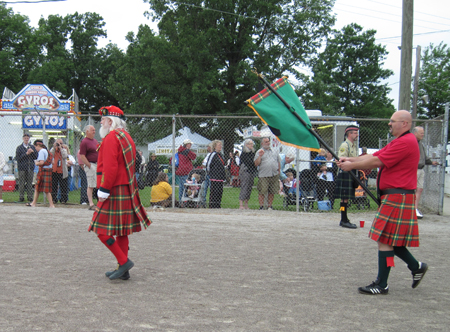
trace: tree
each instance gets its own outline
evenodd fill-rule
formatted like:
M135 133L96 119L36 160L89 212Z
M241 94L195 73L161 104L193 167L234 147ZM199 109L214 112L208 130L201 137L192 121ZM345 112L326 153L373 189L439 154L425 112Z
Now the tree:
M104 23L102 17L95 13L87 13L81 14L75 13L64 17L57 15L51 15L46 19L41 18L36 35L42 49L42 55L40 61L41 65L30 74L29 79L37 83L43 83L59 93L62 98L70 98L74 89L80 99L80 108L81 112L97 111L101 106L113 104L118 105L117 101L108 90L108 80L115 71L115 64L123 57L123 53L114 45L108 45L102 49L97 48L98 39L107 35L103 29Z
M445 113L445 104L450 101L450 93L449 89L450 83L450 48L442 42L437 46L432 44L424 50L422 58L422 66L421 66L419 82L418 115L425 118L433 118ZM429 96L426 98L423 96Z
M380 84L381 80L386 79L394 73L390 70L381 68L387 54L385 47L375 43L375 30L363 31L362 27L354 23L344 27L341 31L333 30L333 37L328 40L324 52L312 61L312 67L313 75L299 91L305 106L311 109L321 109L325 114L334 115L344 115L356 117L389 117L395 109L392 104L392 100L387 97L390 90L386 84Z
M6 7L5 3L0 3L0 64L0 88L2 92L6 87L16 93L28 83L27 78L29 73L37 64L39 48L36 44L33 34L33 30L29 25L29 21L27 17L19 14L14 14L13 10Z
M287 71L296 74L295 67L306 62L320 44L334 22L331 12L334 1L300 0L291 1L281 0L237 1L231 0L189 1L183 2L160 0L144 0L149 3L153 18L159 20L159 49L150 47L147 54L152 55L153 86L158 85L153 106L165 111L186 114L230 114L243 111L242 102L254 94L257 83L256 76L250 72L254 66L272 79L280 76Z
M146 113L213 114L251 114L250 109L243 107L243 102L257 92L257 77L250 71L255 67L271 80L289 72L297 75L296 67L305 63L320 45L334 23L331 11L335 0L237 0L186 1L182 3L172 0L144 0L149 3L153 19L158 20L159 36L142 26L136 38L130 34L130 45L127 51L127 58L116 79L115 93L122 90L131 92L130 99L134 103L130 107ZM209 138L230 137L230 128L241 128L248 125L248 121L235 119L224 124L222 120L210 120L207 126L192 129ZM238 138L237 134L224 143L225 151L230 151ZM125 85L135 79L131 88Z

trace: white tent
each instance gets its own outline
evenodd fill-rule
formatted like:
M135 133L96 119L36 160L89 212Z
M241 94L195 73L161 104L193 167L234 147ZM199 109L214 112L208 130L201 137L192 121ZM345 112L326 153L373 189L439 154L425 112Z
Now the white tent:
M175 139L175 150L177 151L180 146L185 139L190 139L193 143L191 149L198 154L207 154L207 145L212 142L204 137L196 133L192 133L188 127L184 127L178 131L177 135ZM172 155L172 135L168 135L162 139L148 144L148 149L149 153L154 153L157 155L165 155L167 156Z

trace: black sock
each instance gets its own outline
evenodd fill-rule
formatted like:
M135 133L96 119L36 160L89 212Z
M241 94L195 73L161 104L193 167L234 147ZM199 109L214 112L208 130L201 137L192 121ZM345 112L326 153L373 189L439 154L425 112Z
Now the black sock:
M378 254L378 274L379 286L383 288L387 287L387 283L391 267L390 264L387 263L388 257L394 257L394 251L379 251Z
M341 222L346 222L348 221L347 214L347 207L348 203L345 203L341 201L340 205L341 217Z
M408 250L406 247L401 247L395 246L394 248L394 252L396 256L397 256L405 262L408 266L408 267L411 271L415 271L419 269L419 263L414 257Z

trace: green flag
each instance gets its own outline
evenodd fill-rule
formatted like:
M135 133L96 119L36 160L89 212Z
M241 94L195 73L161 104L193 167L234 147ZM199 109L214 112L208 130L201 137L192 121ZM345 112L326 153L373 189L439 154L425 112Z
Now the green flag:
M311 151L319 151L320 147L318 140L310 131L312 127L304 108L295 92L287 80L287 77L283 77L271 85L284 100L290 105L290 109L273 93L267 88L261 91L249 99L247 104L261 119L271 130L274 135L284 144L289 145L294 147ZM296 112L305 122L308 127L304 126L297 117L292 113Z

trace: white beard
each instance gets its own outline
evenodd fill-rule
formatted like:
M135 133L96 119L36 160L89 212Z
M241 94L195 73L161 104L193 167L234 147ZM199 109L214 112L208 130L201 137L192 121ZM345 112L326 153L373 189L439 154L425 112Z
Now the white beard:
M102 125L100 129L100 134L101 138L104 138L111 130L110 126L107 127Z

